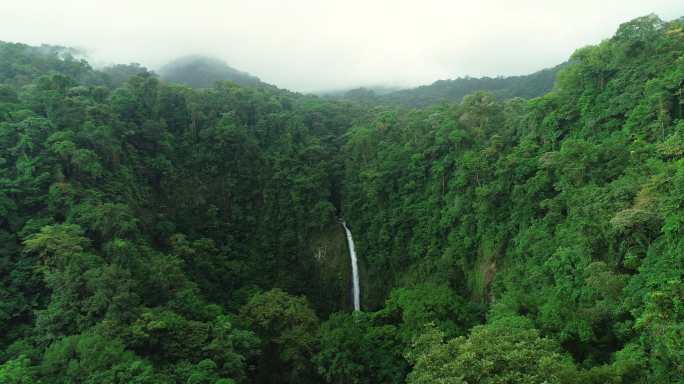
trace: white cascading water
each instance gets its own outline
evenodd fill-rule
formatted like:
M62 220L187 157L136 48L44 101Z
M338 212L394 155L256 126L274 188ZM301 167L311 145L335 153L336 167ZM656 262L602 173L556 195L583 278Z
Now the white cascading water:
M360 308L360 289L357 259L355 248L351 232L346 225L345 221L341 221L346 233L347 242L350 256L352 269L353 287L354 310L359 312Z

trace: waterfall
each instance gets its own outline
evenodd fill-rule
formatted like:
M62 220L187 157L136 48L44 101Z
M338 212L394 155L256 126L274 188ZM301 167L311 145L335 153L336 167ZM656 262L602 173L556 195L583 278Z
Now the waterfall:
M341 220L341 224L342 224L345 230L351 263L352 268L353 288L352 292L354 301L354 310L359 312L360 308L360 289L358 269L356 252L351 232L348 228L343 220Z

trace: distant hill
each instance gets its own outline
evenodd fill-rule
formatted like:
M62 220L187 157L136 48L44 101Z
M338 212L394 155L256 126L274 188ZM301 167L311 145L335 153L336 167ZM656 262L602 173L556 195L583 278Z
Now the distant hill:
M162 67L158 72L163 80L187 85L196 88L207 88L211 87L218 81L230 81L242 86L250 86L263 84L259 78L231 67L221 60L216 58L204 56L193 55L182 57L171 62Z
M370 94L374 96L379 96L384 95L406 89L405 87L387 86L380 85L376 86L367 86L352 88L345 88L333 90L327 90L313 93L324 98L333 99L352 98L363 97Z
M492 92L500 99L506 99L515 97L530 98L542 96L553 88L557 72L567 64L563 63L555 67L539 71L528 75L490 78L486 77L478 78L468 77L446 80L440 80L428 85L381 94L377 92L372 88L359 88L351 90L341 95L333 95L332 98L351 100L365 103L388 104L416 107L422 107L447 102L460 102L463 97L474 92L484 90Z

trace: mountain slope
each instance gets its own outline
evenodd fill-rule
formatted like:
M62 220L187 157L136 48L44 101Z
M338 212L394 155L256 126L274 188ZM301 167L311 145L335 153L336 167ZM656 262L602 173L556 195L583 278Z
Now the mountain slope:
M530 98L539 97L551 91L557 74L568 63L564 63L555 67L539 71L528 75L492 78L488 77L476 78L468 77L449 80L440 80L428 85L390 92L379 93L369 88L360 88L349 91L341 95L335 95L330 97L366 103L422 107L447 102L458 103L467 95L477 91L488 91L492 93L499 99L507 99L515 97Z
M258 78L247 73L238 70L231 67L221 60L216 58L196 55L194 56L188 56L177 59L163 66L159 71L161 78L166 81L188 85L194 88L207 88L211 87L218 81L230 81L243 86L250 86L263 84Z

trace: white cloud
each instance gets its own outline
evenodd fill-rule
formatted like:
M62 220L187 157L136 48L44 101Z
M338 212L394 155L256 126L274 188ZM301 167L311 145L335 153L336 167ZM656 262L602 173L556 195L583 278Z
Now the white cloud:
M516 0L445 1L435 0L406 1L398 0L306 0L292 1L258 0L232 1L208 0L181 1L135 0L102 1L92 0L33 0L9 1L0 3L0 40L34 43L58 44L85 48L99 62L137 62L155 68L178 56L193 53L209 54L225 59L229 64L279 86L301 91L341 88L366 84L415 85L429 83L437 79L464 76L524 74L562 62L577 48L610 37L620 23L653 12L667 20L684 15L684 3L680 0L578 0L570 1Z

